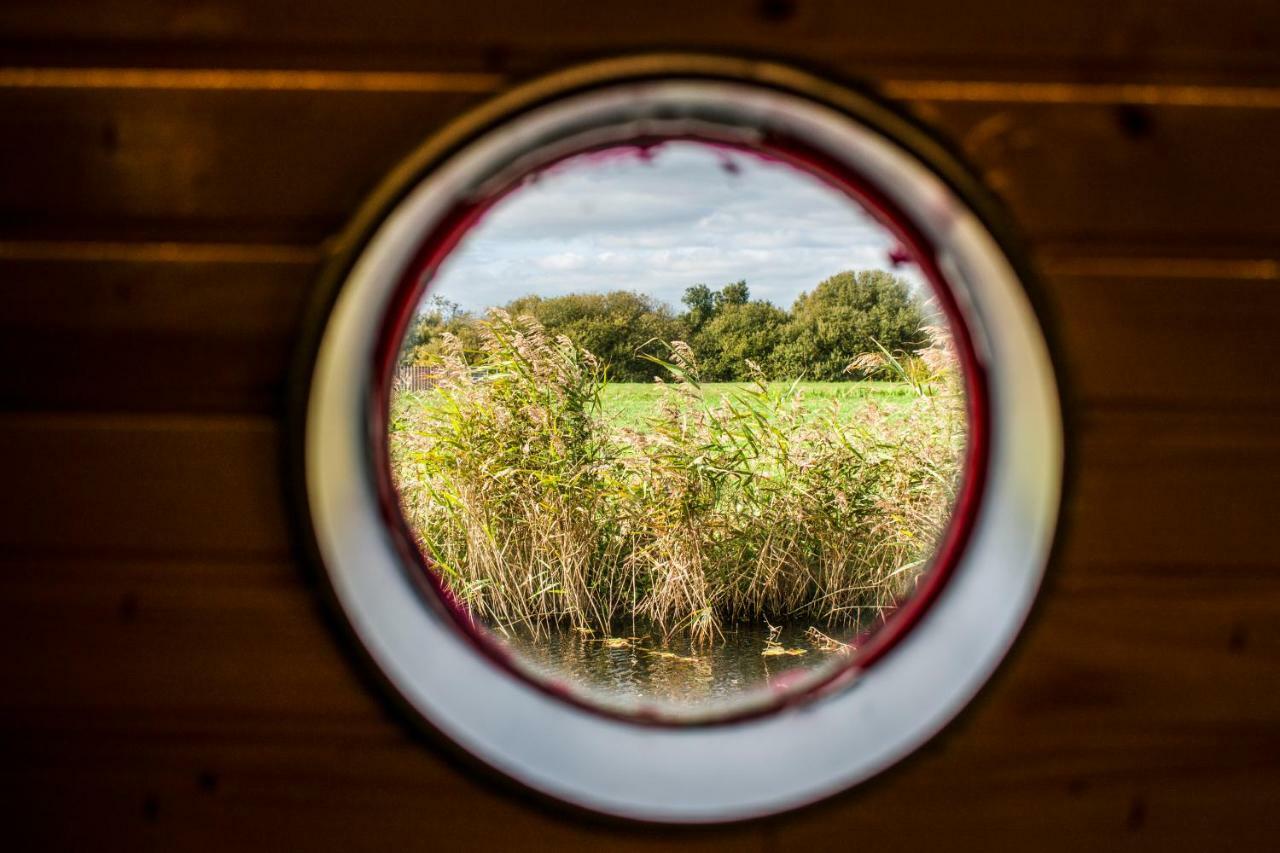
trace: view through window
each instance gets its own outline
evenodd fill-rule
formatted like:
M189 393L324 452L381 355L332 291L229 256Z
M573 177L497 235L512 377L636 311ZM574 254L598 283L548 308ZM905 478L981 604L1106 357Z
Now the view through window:
M954 329L913 254L890 229L841 189L795 165L750 151L689 140L579 154L528 177L486 212L427 284L399 351L388 418L390 463L404 518L429 570L471 628L528 678L611 712L673 718L724 714L806 691L844 669L923 585L952 517L964 474L969 428L966 387Z

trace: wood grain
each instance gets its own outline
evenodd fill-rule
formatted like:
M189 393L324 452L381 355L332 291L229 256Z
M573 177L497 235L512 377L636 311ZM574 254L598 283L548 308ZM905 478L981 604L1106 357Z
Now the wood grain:
M316 253L263 262L254 251L242 262L218 253L210 261L180 250L158 260L151 252L112 254L104 249L44 257L3 259L0 246L0 303L10 307L0 315L0 360L14 368L0 373L0 400L4 409L279 412L293 335L299 325L303 304L317 273Z
M24 494L0 520L0 547L27 553L92 553L166 556L192 554L281 556L289 551L280 453L283 442L277 422L267 417L56 414L0 416L0 463ZM1223 566L1255 565L1266 556L1274 525L1271 497L1280 487L1280 413L1221 414L1149 410L1104 410L1076 414L1070 439L1073 494L1067 509L1064 551L1074 560L1097 566L1122 563Z
M0 416L0 450L9 483L19 486L0 521L0 548L23 553L285 554L290 546L284 509L279 427L268 418L44 414Z
M21 368L0 373L0 408L22 410L267 414L280 412L294 333L299 328L303 306L320 272L319 254L295 253L264 263L256 252L240 263L216 252L211 260L199 257L200 245L170 246L164 261L149 260L148 244L131 244L142 256L87 251L57 257L47 250L38 259L6 258L0 243L0 301L11 307L0 315L0 360ZM1133 406L1200 409L1210 406L1280 408L1280 361L1275 358L1274 328L1280 324L1280 262L1098 257L1070 247L1066 255L1045 256L1041 262L1047 307L1063 345L1064 379L1081 406Z
M406 737L356 682L290 564L41 560L0 569L0 638L37 645L64 664L55 671L12 656L0 661L0 675L17 688L0 713L10 740L3 772L19 802L39 814L57 815L59 801L73 791L88 822L113 828L116 837L201 848L243 841L260 822L308 846L408 844L416 837L500 847L516 826L546 836L537 843L652 846L641 837L576 830L571 823L522 810L469 783ZM1004 842L1067 849L1085 839L1141 838L1187 850L1231 831L1220 816L1228 802L1189 828L1178 821L1179 808L1207 802L1194 794L1202 786L1242 787L1245 806L1257 806L1276 793L1280 738L1273 724L1280 702L1268 677L1280 663L1280 579L1274 571L1242 570L1207 579L1198 573L1131 566L1080 578L1068 560L1006 672L953 735L884 783L770 828L786 844L836 849L832 831L876 837L886 849L912 849L937 831L910 818L924 810L932 823L954 826L959 850ZM678 836L669 842L715 848L761 843L742 833ZM33 825L34 837L67 844L85 840L83 823ZM501 818L502 826L474 826L476 810ZM1180 650L1182 666L1170 666L1170 649ZM960 794L981 779L982 793ZM63 631L64 621L74 620L79 632Z
M1138 269L1135 275L1075 274L1047 274L1045 292L1061 339L1065 379L1081 407L1166 407L1170 419L1179 417L1178 409L1270 410L1280 405L1280 365L1277 361L1274 330L1280 323L1280 279L1153 276Z
M128 88L0 89L0 157L25 165L0 185L0 239L62 239L203 240L316 243L337 234L361 200L389 170L450 117L482 100L480 93L423 92ZM1084 103L1053 104L919 100L905 104L966 153L1036 244L1080 242L1204 249L1225 245L1272 252L1280 235L1280 147L1248 144L1280 134L1280 110Z
M121 91L0 89L0 157L24 167L11 170L0 190L0 234L27 239L61 238L316 243L336 232L387 171L448 118L480 99L476 94L393 94L282 92L127 90Z
M82 56L111 51L159 55L169 62L185 56L231 64L246 57L287 63L295 54L365 65L394 62L398 65L447 63L450 68L479 64L524 68L590 55L659 48L712 49L757 52L874 70L878 74L902 67L924 73L945 69L952 75L992 69L1025 77L1065 70L1073 74L1230 75L1256 81L1280 70L1280 13L1267 0L1240 0L1207 6L1194 0L1171 0L1157 5L1139 0L1090 0L1065 6L997 2L906 0L891 7L872 7L833 0L778 2L726 0L692 4L678 0L654 0L641 6L585 0L517 0L503 3L425 4L402 0L383 0L357 5L334 0L310 2L305 13L284 1L208 0L194 8L180 0L131 0L107 8L87 0L14 0L0 9L0 32L11 42L10 55L32 62L75 46Z

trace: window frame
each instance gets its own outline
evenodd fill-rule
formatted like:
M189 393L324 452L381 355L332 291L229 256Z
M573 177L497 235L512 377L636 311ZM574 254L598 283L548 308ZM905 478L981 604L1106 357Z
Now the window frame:
M919 131L864 95L780 66L721 58L660 56L596 63L536 81L467 116L432 140L392 175L354 220L329 271L295 378L294 459L303 530L335 614L391 697L411 718L520 784L583 808L630 819L669 822L716 822L760 816L811 802L868 778L919 748L977 692L1010 646L1029 609L1052 548L1062 485L1063 432L1051 354L1016 265L985 224L987 201L967 173ZM386 404L392 364L424 265L440 262L472 222L520 176L572 138L564 157L581 152L584 134L601 131L601 145L625 140L602 131L623 126L671 139L669 128L730 119L739 131L782 122L777 134L840 181L856 174L860 192L914 245L957 328L971 338L964 348L975 438L948 543L952 553L860 658L796 701L778 702L696 726L646 725L660 720L618 718L520 676L516 664L466 630L432 582L400 514L386 460ZM532 746L513 718L530 723L562 751ZM920 684L933 680L937 704L920 713ZM989 626L975 626L966 609L983 605L994 616ZM1037 460L1035 478L1010 468L1010 458ZM859 719L879 720L876 738L859 733ZM617 774L620 756L633 773ZM882 717L884 704L905 706ZM705 769L689 775L689 758Z

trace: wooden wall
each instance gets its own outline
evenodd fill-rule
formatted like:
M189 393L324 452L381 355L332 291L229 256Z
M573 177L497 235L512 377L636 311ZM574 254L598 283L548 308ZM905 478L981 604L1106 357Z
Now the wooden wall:
M1087 0L1072 3L806 0L494 2L211 0L10 0L0 5L0 565L0 828L5 849L115 850L476 848L809 850L874 849L1260 849L1280 832L1280 258L1280 3ZM779 821L697 833L619 830L532 808L477 783L407 736L357 680L305 583L286 526L279 447L286 361L328 240L385 172L442 122L520 79L583 58L642 48L694 48L770 54L865 80L953 141L1004 200L1030 243L1059 332L1070 391L1074 481L1060 556L1034 625L998 681L958 727L901 770L857 793Z

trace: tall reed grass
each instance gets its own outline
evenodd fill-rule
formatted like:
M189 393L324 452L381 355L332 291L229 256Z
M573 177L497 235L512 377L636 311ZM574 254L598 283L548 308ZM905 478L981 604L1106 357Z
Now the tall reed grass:
M963 395L953 350L944 331L932 329L932 346L912 358L884 351L866 355L849 369L891 374L913 389L909 404L889 410L870 402L853 417L806 406L803 382L771 386L753 365L754 384L710 402L700 381L696 355L684 342L670 342L651 360L664 393L642 429L611 424L602 416L601 399L608 380L595 356L565 337L550 337L536 321L497 311L481 323L480 353L466 353L456 339L446 337L432 391L400 394L393 401L391 445L393 471L408 521L451 592L478 617L498 629L542 630L554 622L606 632L619 623L638 619L700 638L713 637L726 623L817 619L828 624L856 622L891 606L912 590L951 512L965 440Z

